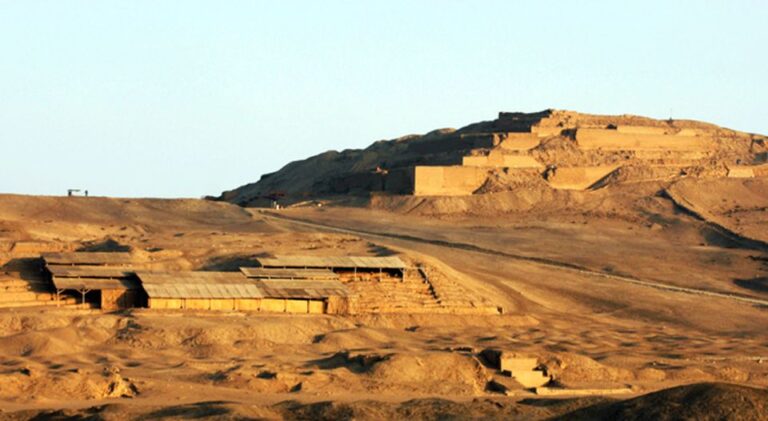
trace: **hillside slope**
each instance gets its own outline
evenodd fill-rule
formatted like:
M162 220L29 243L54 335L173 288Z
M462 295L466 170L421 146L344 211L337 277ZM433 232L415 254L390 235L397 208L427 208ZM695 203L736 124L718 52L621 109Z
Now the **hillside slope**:
M707 123L684 120L658 120L630 115L612 116L591 115L567 111L546 110L538 113L500 113L498 119L471 124L461 129L440 129L421 135L412 135L386 141L379 141L362 150L329 151L307 159L290 163L277 172L263 175L259 181L222 193L217 199L248 206L267 206L274 197L288 204L306 200L344 197L397 196L465 196L525 190L545 198L552 196L549 191L588 191L611 185L647 182L672 181L686 177L707 178L768 176L768 142L765 137L726 129Z

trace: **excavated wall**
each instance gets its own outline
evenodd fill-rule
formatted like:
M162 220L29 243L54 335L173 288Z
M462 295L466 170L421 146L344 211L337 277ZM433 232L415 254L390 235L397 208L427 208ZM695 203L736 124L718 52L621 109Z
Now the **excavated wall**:
M476 167L454 166L431 167L429 166L418 166L414 168L414 189L413 194L419 196L429 196L442 195L446 196L463 195L469 195L482 186L488 177L489 171L485 168Z
M576 140L580 148L584 150L593 150L597 149L610 150L624 150L647 151L651 150L662 151L666 150L685 151L703 151L712 150L714 146L711 137L697 136L686 136L674 135L629 133L608 129L577 129L576 134Z

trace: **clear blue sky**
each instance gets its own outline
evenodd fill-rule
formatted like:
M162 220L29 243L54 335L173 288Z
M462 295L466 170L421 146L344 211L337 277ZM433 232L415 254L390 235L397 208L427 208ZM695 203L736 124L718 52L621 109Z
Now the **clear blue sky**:
M652 116L699 119L741 130L768 134L768 3L764 1L392 1L73 1L0 0L0 192L61 195L69 187L88 188L94 195L192 197L218 193L258 179L261 174L279 169L288 162L331 149L362 148L374 141L492 119L498 111L534 111L552 107L594 113L628 113Z

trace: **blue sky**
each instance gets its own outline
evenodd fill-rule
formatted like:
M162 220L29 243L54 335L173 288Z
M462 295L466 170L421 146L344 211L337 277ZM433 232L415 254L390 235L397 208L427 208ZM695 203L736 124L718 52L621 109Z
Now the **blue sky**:
M98 195L148 197L198 197L243 185L290 162L331 149L362 148L376 140L493 119L498 111L535 111L551 107L592 113L631 114L704 120L739 130L768 134L768 3L761 1L567 1L313 1L71 1L0 0L0 193L63 194L67 188L85 188Z

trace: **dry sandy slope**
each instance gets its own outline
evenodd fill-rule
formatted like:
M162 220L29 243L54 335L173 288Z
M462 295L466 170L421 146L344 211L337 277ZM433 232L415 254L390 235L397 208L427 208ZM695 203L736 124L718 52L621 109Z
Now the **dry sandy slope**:
M756 178L754 179L685 179L670 186L666 191L677 204L707 221L720 226L738 235L757 241L763 246L768 248L768 219L765 214L768 210L768 178Z
M469 290L505 307L503 316L399 315L362 315L351 317L187 313L140 310L117 314L56 310L0 311L0 407L10 419L25 419L40 411L65 410L60 413L118 419L122 415L187 418L197 416L299 417L304 414L341 418L353 413L371 419L390 414L435 417L439 415L541 418L562 414L596 401L544 403L525 393L507 397L485 391L485 382L495 374L476 354L487 346L539 355L562 384L572 387L609 387L631 385L640 393L692 382L719 381L768 386L768 357L767 310L722 299L673 293L618 283L527 261L451 246L458 242L518 255L536 255L595 268L688 285L699 285L763 297L765 293L740 287L732 279L766 275L763 255L753 250L729 249L706 243L701 220L660 210L646 222L604 215L567 213L522 219L500 218L441 220L362 209L288 210L283 214L322 223L429 239L343 234L255 214L225 204L200 201L142 201L94 198L80 199L1 196L0 212L7 224L2 238L55 241L77 247L79 235L91 242L112 238L160 267L233 269L262 253L287 252L326 255L394 250L441 265Z

